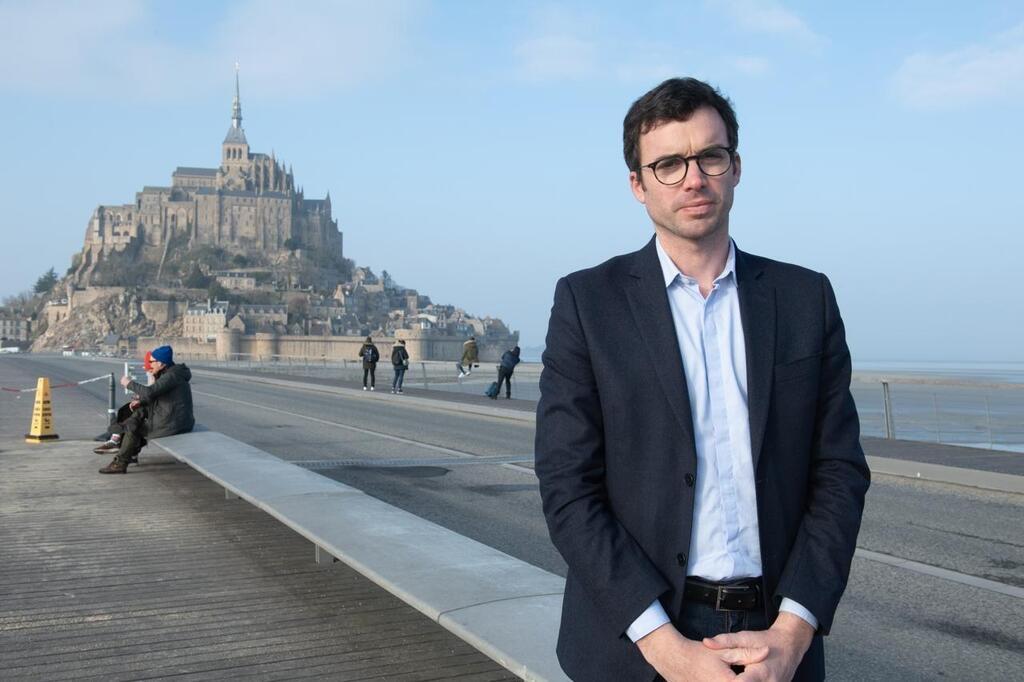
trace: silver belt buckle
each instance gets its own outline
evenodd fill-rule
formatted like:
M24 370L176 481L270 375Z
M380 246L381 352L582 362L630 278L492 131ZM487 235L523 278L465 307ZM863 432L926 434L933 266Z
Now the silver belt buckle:
M716 611L734 612L744 610L742 609L737 609L725 608L721 606L722 601L724 596L729 594L730 586L718 586L716 589L716 598L715 607Z

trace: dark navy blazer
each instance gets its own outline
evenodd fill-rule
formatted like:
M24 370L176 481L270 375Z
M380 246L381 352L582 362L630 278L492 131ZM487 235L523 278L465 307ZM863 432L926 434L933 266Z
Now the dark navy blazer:
M653 239L642 249L560 279L556 287L543 360L536 430L536 470L551 538L569 566L557 652L564 670L576 681L651 680L656 675L624 631L658 597L672 618L681 613L695 491L686 476L699 476L686 381L663 277ZM820 627L795 679L820 679L825 676L821 635L827 634L847 582L870 476L859 441L859 421L849 388L851 365L844 329L832 288L824 274L744 253L736 249L736 275L747 357L749 418L768 621L773 621L782 597L792 598L815 614Z

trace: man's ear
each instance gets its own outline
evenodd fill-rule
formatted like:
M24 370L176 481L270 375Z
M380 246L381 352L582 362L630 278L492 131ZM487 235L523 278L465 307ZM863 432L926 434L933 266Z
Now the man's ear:
M637 201L643 204L646 204L645 189L640 171L631 171L629 175L630 188Z

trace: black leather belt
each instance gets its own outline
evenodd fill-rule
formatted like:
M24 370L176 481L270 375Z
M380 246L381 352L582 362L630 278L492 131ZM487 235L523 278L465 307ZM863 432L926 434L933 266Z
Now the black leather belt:
M762 605L761 588L761 578L751 578L720 582L713 582L694 577L687 577L684 592L684 600L688 602L695 602L708 605L720 611L748 611L757 609Z

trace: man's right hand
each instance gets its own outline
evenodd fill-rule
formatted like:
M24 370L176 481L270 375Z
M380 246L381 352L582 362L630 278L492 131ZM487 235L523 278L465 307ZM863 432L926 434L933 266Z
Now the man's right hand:
M134 411L138 409L141 405L141 401L139 400L132 400L129 404L130 409Z
M712 650L695 641L684 638L672 624L666 623L635 642L644 657L667 682L688 682L715 681L735 679L737 675L731 670L730 665L748 665L762 661L768 656L769 651L767 647L752 649L743 648Z

